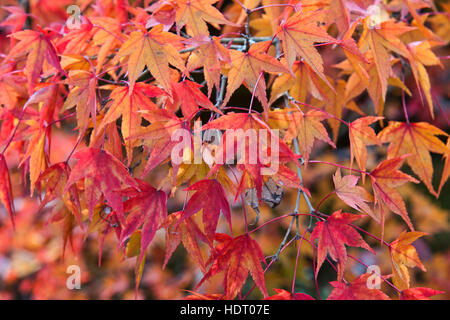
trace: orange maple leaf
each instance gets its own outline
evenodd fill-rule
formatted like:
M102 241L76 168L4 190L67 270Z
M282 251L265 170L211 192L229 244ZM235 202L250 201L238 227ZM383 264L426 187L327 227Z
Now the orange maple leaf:
M378 76L382 99L384 100L387 92L388 80L392 73L390 60L391 56L388 50L392 51L405 56L409 55L406 45L397 37L407 32L415 29L414 27L410 27L403 23L397 23L392 20L380 22L378 27L368 28L365 30L366 34L360 42L363 47L368 46L372 53Z
M193 36L204 35L209 35L208 29L206 21L215 25L220 24L226 24L234 26L239 26L229 21L228 21L218 9L211 5L219 0L179 0L175 2L176 4L176 17L177 29L178 33L183 26L187 25L189 34L190 32Z
M136 83L133 89L128 86L114 86L112 91L109 97L111 101L108 105L109 108L104 117L98 129L98 134L110 123L115 121L122 116L121 132L125 142L128 164L130 164L132 160L132 153L133 147L137 145L137 140L132 138L138 134L143 116L138 112L141 110L156 110L157 106L148 97L158 97L164 95L164 91L163 91L157 87L143 83Z
M358 165L361 170L366 171L367 151L366 146L377 144L380 145L380 142L375 132L369 125L378 120L384 119L382 117L370 116L359 118L349 124L349 134L351 158L351 165L352 167L354 157Z
M69 73L69 79L65 81L72 87L64 103L63 110L70 109L76 106L76 113L78 126L81 136L89 126L89 117L95 118L97 110L97 80L94 74L83 70L76 70ZM94 121L94 128L96 125L96 121Z
M401 235L389 245L393 270L393 282L399 289L403 290L409 288L410 284L410 278L408 268L419 267L423 271L427 271L421 262L415 248L412 243L422 236L427 235L427 233L413 231L415 232L407 232L403 231Z
M182 38L174 34L167 32L163 32L163 25L157 25L148 32L140 31L134 31L130 34L129 38L122 46L115 58L117 62L120 58L128 56L128 75L131 93L136 81L139 77L145 66L146 66L158 83L171 95L171 84L169 63L177 68L181 71L185 71L184 61L177 50L184 48L181 42Z
M406 162L424 183L433 195L437 196L432 184L433 168L430 152L445 154L447 150L446 146L436 135L448 136L448 134L436 127L426 122L412 123L407 123L391 121L388 126L379 133L379 137L382 142L389 142L388 155L388 159L398 157L407 154L411 155L406 158Z
M431 83L427 72L425 66L432 66L436 65L442 67L443 66L439 59L431 50L431 44L427 41L420 42L415 42L408 44L408 48L410 55L407 57L410 63L411 69L413 73L417 86L422 89L425 95L426 100L430 111L431 117L434 118L433 104L432 100L431 91Z
M261 118L254 114L250 113L229 113L204 125L201 130L215 129L224 130L228 130L223 136L218 149L215 154L215 165L211 171L210 176L214 173L225 163L229 161L234 161L234 157L239 149L244 151L237 155L238 170L243 171L236 194L236 198L243 192L245 187L249 185L256 188L258 197L261 197L263 178L260 170L269 164L262 164L263 160L278 161L278 172L273 172L274 180L283 181L287 186L300 188L308 194L310 193L301 184L297 176L288 168L280 164L288 162L294 161L298 164L299 155L294 154L291 150L270 128ZM260 136L256 136L256 140L246 137L248 128L257 131L262 129L269 133L269 138L273 140L270 144L266 141L261 142ZM251 162L251 157L256 155L250 153L252 143L263 149L269 159L264 159L260 156L256 156L256 164ZM274 140L278 147L278 159L270 159L271 145ZM259 155L261 151L258 150Z
M50 38L45 31L39 28L39 31L27 30L17 32L12 34L11 37L20 41L10 51L6 60L20 56L24 54L28 54L26 63L24 68L24 72L28 80L28 89L31 94L43 68L44 62L45 60L59 72L65 74L60 65L59 59L55 48L52 43Z
M329 137L327 130L321 122L322 121L328 118L328 116L325 112L317 110L311 110L305 113L300 110L291 109L290 111L292 121L286 133L284 140L288 142L297 136L299 145L300 153L307 164L312 148L316 139L322 140L330 145L334 148L336 147Z
M284 52L286 56L288 66L291 67L296 59L298 55L329 85L328 81L324 73L323 60L316 48L314 47L314 43L321 42L329 42L334 43L336 40L332 37L323 29L314 24L317 22L314 18L314 14L305 14L302 12L297 12L278 28L277 37L279 37L282 42Z
M231 61L230 55L228 51L220 42L220 38L216 37L211 38L204 36L199 36L186 40L185 43L194 46L199 47L193 51L188 60L186 68L188 72L203 66L203 70L208 89L208 97L210 96L214 87L218 90L220 90L221 69L221 62L230 63Z

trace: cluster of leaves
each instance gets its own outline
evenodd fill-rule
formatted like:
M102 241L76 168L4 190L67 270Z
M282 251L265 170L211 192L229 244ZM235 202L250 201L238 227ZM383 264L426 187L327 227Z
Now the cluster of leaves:
M432 49L444 47L448 41L435 25L448 24L449 6L419 0L239 1L195 0L172 1L78 0L82 14L78 25L58 21L43 26L39 18L20 6L3 7L9 14L0 26L9 29L0 66L1 129L0 134L0 199L15 228L14 182L8 167L17 166L18 177L40 201L39 209L52 223L61 222L64 245L73 244L73 234L98 235L100 262L104 240L113 233L120 251L126 259L136 257L135 274L138 291L149 247L161 229L167 239L163 269L181 242L203 275L188 299L224 299L245 298L253 289L242 291L249 274L266 299L313 299L310 294L295 292L297 265L303 241L310 244L315 254L313 262L316 281L325 260L337 271L329 299L388 299L396 297L366 286L371 274L365 273L350 282L343 277L351 259L368 266L347 252L346 246L357 247L378 255L360 234L373 239L391 254L392 274L376 274L403 299L426 299L442 292L411 285L409 268L425 269L412 243L427 233L417 231L398 188L407 183L423 183L433 197L439 197L450 174L448 133L428 121L410 122L411 100L418 96L419 112L433 118L445 114L431 87L429 67L445 68ZM268 177L260 172L272 164L250 163L247 156L234 164L186 163L178 165L170 160L178 141L171 140L176 129L186 129L194 142L194 121L202 121L201 130L266 129L279 146L278 170ZM292 242L298 245L292 290L277 289L271 297L266 287L265 274ZM266 258L256 235L265 233L265 227L288 218L292 219L276 255ZM297 193L295 208L257 226L263 206L278 204L283 196L274 197L273 189ZM315 167L338 169L323 177L334 183L328 195L312 192L316 185L304 183L302 174ZM63 129L74 129L77 135L64 159L55 156L55 137ZM385 225L392 212L400 217L408 230L396 234L392 242L385 241ZM228 152L227 132L219 143L204 141L199 152L215 157ZM386 106L389 91L402 92L396 109L403 110L405 121L392 121ZM199 287L220 273L223 293L198 293ZM348 159L318 160L325 149L339 151L341 145L349 145ZM443 156L443 171L437 188L433 185L432 152ZM340 207L329 212L319 211L323 203L335 194L340 200ZM353 223L362 219L379 226L379 237ZM172 204L180 193L185 200L181 208ZM247 221L250 208L258 215L254 223ZM230 205L230 198L241 205L237 214ZM399 171L406 162L412 174ZM409 76L413 79L409 87L404 80ZM189 152L183 154L189 161L194 155ZM234 99L239 93L249 98ZM388 144L387 153L383 154L383 144ZM355 213L342 211L350 207Z

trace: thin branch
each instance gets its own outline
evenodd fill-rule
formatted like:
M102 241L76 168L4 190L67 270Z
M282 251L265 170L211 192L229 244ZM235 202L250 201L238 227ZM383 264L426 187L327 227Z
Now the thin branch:
M295 290L295 283L297 271L299 258L301 246L305 235L308 230L309 229L305 229L305 230L302 235L300 241L297 251L296 261L295 266L293 278L292 282L291 293L294 294Z

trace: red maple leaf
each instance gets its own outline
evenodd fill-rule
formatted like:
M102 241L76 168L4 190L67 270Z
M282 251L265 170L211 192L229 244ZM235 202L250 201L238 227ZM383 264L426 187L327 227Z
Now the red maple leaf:
M224 299L234 299L244 284L247 278L249 271L256 284L264 295L264 298L268 296L265 285L264 272L262 268L261 262L265 262L264 255L258 243L247 234L233 238L225 234L216 234L215 239L219 244L215 247L216 251L214 255L214 260L208 271L196 287L197 289L203 282L221 271L225 271L225 275L223 284L225 291Z
M337 261L338 280L342 280L347 256L345 245L364 248L374 253L374 252L355 229L349 225L352 222L362 217L362 216L343 212L340 210L335 212L324 221L319 221L311 234L311 241L318 239L318 244L317 267L315 273L316 278L319 270L325 259L328 252L333 260Z
M229 204L225 194L225 191L220 183L216 180L204 179L192 185L185 190L188 191L196 191L192 197L191 197L183 211L182 215L176 225L179 224L196 213L203 209L203 221L206 235L211 241L214 237L219 218L220 212L226 217L231 231L232 230L231 221L231 216Z

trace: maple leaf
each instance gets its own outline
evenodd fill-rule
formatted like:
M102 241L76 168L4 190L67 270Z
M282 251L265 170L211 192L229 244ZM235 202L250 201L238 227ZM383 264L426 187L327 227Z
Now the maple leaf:
M210 37L201 36L186 40L185 43L197 47L192 53L189 58L186 66L188 73L203 66L203 70L208 89L208 97L210 96L214 87L218 90L220 90L221 69L221 62L231 63L230 55L228 51L220 42L220 38L216 37L208 38Z
M271 87L271 96L268 104L271 105L279 98L283 96L288 92L291 97L298 101L306 101L307 94L308 92L319 99L322 98L318 85L316 76L309 66L301 61L295 61L291 68L292 73L283 73L274 80Z
M430 297L444 293L443 291L436 290L429 288L421 287L417 287L415 288L411 288L403 290L402 290L400 299L403 300L431 300Z
M244 227L232 221L228 192L265 216L266 205L285 211L292 199L286 187L298 192L294 211L304 211L314 200L303 182L319 193L327 190L326 174L333 174L334 188L323 200L334 194L348 206L370 216L380 224L383 242L386 216L390 210L402 217L408 229L399 236L397 221L386 223L392 269L393 284L401 299L428 299L441 291L415 285L420 279L410 278L410 268L425 269L412 244L424 233L415 232L406 208L406 199L414 214L414 226L424 231L444 231L448 225L446 213L406 182L423 182L431 193L438 197L450 175L450 140L446 128L434 124L390 122L376 133L381 116L396 117L396 104L389 103L398 92L411 96L411 115L426 116L416 112L420 106L432 112L445 93L445 50L434 51L450 39L449 5L423 0L327 0L287 1L265 0L167 0L145 1L113 0L81 0L66 25L68 0L34 0L29 8L1 7L0 44L0 202L16 227L14 234L0 225L0 251L9 250L13 264L23 260L21 249L38 253L38 263L50 253L53 262L38 270L34 261L16 272L20 279L36 271L36 282L18 288L35 296L55 296L50 288L66 280L54 274L69 245L84 265L83 242L88 238L98 238L99 266L104 246L110 256L106 268L120 270L124 260L134 258L136 297L142 280L146 255L161 230L166 238L165 253L150 258L166 266L181 243L203 275L199 285L210 278L215 289L201 293L189 291L189 299L217 300L242 298L248 279L269 300L314 299L309 295L291 290L276 289L268 297L264 276L266 264L260 245L252 237L252 233L229 235L216 232L230 225L236 230ZM388 299L381 290L370 289L368 273L345 280L347 251L352 245L370 250L354 220L362 216L333 210L329 217L319 212L310 238L318 256L313 265L316 278L327 258L334 269L337 264L337 280L330 283L328 299ZM153 290L157 298L181 298L180 288L187 288L193 280L191 264L181 263L174 281L172 272L153 265L145 283L161 290ZM327 152L328 145L335 146L346 126L349 130L350 169L362 175L342 173L342 169L320 168L300 169L314 155L333 165L339 152ZM101 297L110 298L126 287L127 276L119 273L103 282ZM40 227L55 223L62 236L61 257L52 244L53 236ZM441 255L427 262L427 268L436 267L445 275L448 257ZM251 94L251 100L228 106L243 84ZM443 155L442 177L435 177L431 154ZM386 143L386 161L381 160L370 146ZM400 171L402 163L407 163L416 179ZM419 96L415 98L406 85L415 82ZM21 196L27 187L38 196L28 199ZM259 233L263 245L270 245L268 234ZM351 248L364 254L353 260L365 262L366 250ZM285 221L268 218L261 226ZM371 194L365 188L366 175L370 177ZM200 129L193 125L196 119L207 123ZM184 201L183 210L167 215ZM376 117L366 115L371 107L372 100ZM217 276L221 276L222 294L217 288ZM261 116L257 110L260 101L265 111ZM443 80L431 91L434 79ZM439 189L433 183L433 178L440 178ZM82 22L73 29L73 18ZM109 250L117 242L117 250Z
M138 293L138 289L141 281L144 268L145 264L145 257L146 253L145 250L141 250L142 234L141 230L136 230L130 237L128 242L126 244L125 254L127 258L135 257L136 255L140 258L136 259L135 270L135 296L137 297Z
M39 123L39 127L42 131L46 126L49 123L54 119L55 115L55 111L59 110L62 104L62 100L60 98L60 94L61 92L59 84L48 84L41 85L41 84L37 86L38 91L37 89L30 97L26 103L27 107L32 105L38 107L39 112L38 115Z
M72 87L64 103L63 109L66 110L76 106L77 123L80 131L80 135L83 135L89 124L89 117L93 118L96 116L97 106L97 94L96 90L97 86L97 79L92 73L81 70L77 70L69 72L69 78L66 82ZM94 121L94 126L96 125L96 121Z
M178 0L176 3L176 15L177 31L178 33L183 26L187 25L189 33L190 33L194 36L203 35L209 35L208 29L205 21L209 22L216 25L219 24L226 24L235 26L239 26L227 20L219 10L211 5L219 0Z
M355 72L351 74L347 82L346 91L346 95L349 99L353 99L367 89L368 93L374 104L374 108L378 115L382 115L384 109L386 92L382 92L382 87L380 81L380 77L377 71L373 56L371 51L367 51L366 55L369 63L362 69L355 66ZM395 74L391 73L386 81L390 85L395 86L405 91L409 96L411 94L407 87L403 83ZM396 61L391 61L390 64L392 64ZM345 67L344 63L341 67ZM365 75L363 74L367 74L367 80ZM357 73L356 70L360 70Z
M425 95L426 99L432 118L434 118L433 105L431 93L431 85L429 77L427 72L425 66L432 66L437 65L443 67L439 59L431 50L431 44L427 41L420 42L415 42L408 44L408 49L411 55L407 57L409 60L416 82L422 89Z
M229 204L225 194L225 191L220 183L216 180L208 179L204 179L188 187L185 191L196 191L189 200L184 209L182 215L175 226L177 226L186 219L203 209L202 214L205 233L208 238L212 240L214 237L219 217L221 211L229 223L230 232L232 230L231 221L231 214Z
M359 179L359 177L352 175L347 175L342 178L340 169L338 169L333 177L335 188L336 195L348 205L353 208L364 213L366 213L375 219L375 216L372 210L367 203L372 201L371 196L364 188L356 185Z
M14 70L12 61L9 63L4 63L0 68L0 92L1 102L7 110L11 110L15 108L20 98L27 95L27 91L25 90L24 85L27 81L25 76L14 74L10 72Z
M139 31L133 31L130 35L128 40L121 47L115 58L117 60L128 55L128 74L130 90L133 90L135 83L145 66L146 66L158 83L171 95L171 84L169 63L177 68L181 71L185 70L184 62L177 50L182 48L181 38L172 33L164 32L162 24L154 27L149 32Z
M208 244L208 240L206 237L191 217L186 219L183 222L176 226L175 225L181 217L183 212L179 211L169 215L163 225L163 227L167 229L166 238L166 251L163 266L164 269L171 256L180 243L181 241L192 259L192 260L198 264L203 273L206 273L206 266L197 239L199 239Z
M137 135L141 124L142 117L139 113L139 110L154 110L158 108L148 97L155 97L164 95L164 91L155 86L142 83L136 83L132 90L130 86L118 86L114 87L109 97L112 101L108 106L109 108L104 117L98 129L100 133L106 125L115 121L122 115L121 133L124 139L127 154L128 164L130 164L132 160L132 153L133 147L137 145L137 141L131 138Z
M228 135L226 131L222 138L221 148L216 152L217 158L222 155L225 163L236 153L228 151L224 146L226 141L227 135L232 136L233 134L237 135L237 142L241 143L247 130L254 130L259 132L260 129L267 131L270 139L274 139L278 145L280 162L296 161L300 156L294 154L286 144L281 140L278 137L271 129L258 115L250 113L229 113L202 126L202 131L210 129L229 130ZM264 141L260 142L258 138L258 142L265 148L270 148L268 141ZM249 163L248 159L240 159L245 163ZM226 150L225 155L220 154L222 150ZM246 149L245 155L247 158L249 154ZM249 148L249 144L245 144L245 148ZM232 130L236 130L233 133ZM221 162L217 161L215 162L219 163Z
M361 247L374 253L374 252L355 229L349 225L352 222L362 217L363 216L348 213L344 213L340 210L335 212L324 221L318 221L311 235L311 241L318 239L318 244L317 265L315 275L317 277L319 271L326 257L328 252L331 258L337 262L338 281L341 281L343 277L344 269L347 258L347 254L345 244L350 246Z
M153 13L148 19L146 24L146 28L150 28L161 23L164 27L164 31L169 31L175 22L175 15L176 17L175 5L177 4L172 1L165 0L161 1L158 1L150 5L146 10Z
M296 59L298 55L328 84L329 84L324 73L323 60L315 47L314 49L314 43L321 42L329 42L334 43L336 40L332 37L323 29L314 25L316 22L314 18L315 13L307 15L301 12L297 12L278 28L277 37L281 40L286 57L288 66L291 67Z
M317 89L320 96L318 97L313 97L312 104L322 109L329 114L327 121L331 128L333 136L333 142L337 143L340 126L343 122L341 120L343 115L344 107L360 114L363 114L357 105L346 94L346 82L342 80L335 81L329 80L334 86L334 88L330 88L322 79L317 79Z
M6 160L3 154L0 154L0 200L8 212L13 226L15 229L15 218L14 220L15 211L13 197L10 177L7 165Z
M122 39L121 26L120 22L116 19L108 17L91 17L92 22L96 28L96 31L92 39L92 45L99 47L97 56L96 73L99 74L102 68L107 60L107 56L118 46L122 44Z
M152 124L139 130L135 136L130 137L134 139L142 138L142 144L151 149L150 154L144 169L142 176L147 175L149 171L153 169L169 158L175 145L180 143L177 141L172 141L172 136L175 131L179 129L189 130L188 125L183 119L177 117L172 113L162 109L158 109L156 110L144 110L142 116Z
M411 230L415 230L406 210L405 204L401 196L395 188L407 182L411 182L418 183L418 181L412 177L400 171L399 169L404 162L405 156L401 156L401 157L385 160L380 163L370 174L370 177L375 198L375 206L378 206L381 212L381 222L383 227L385 217L384 208L384 204L393 212L401 216L406 223L407 223Z
M46 142L48 139L46 130L42 129L37 129L32 136L25 155L24 159L21 164L23 164L26 159L29 159L30 186L30 194L31 196L34 192L36 182L40 175L47 167L47 160L45 149Z
M303 293L292 293L286 290L282 289L278 289L274 288L273 290L278 293L276 294L268 297L263 300L315 300L314 298L307 294Z
M412 243L422 236L427 235L427 233L419 232L415 231L411 232L407 232L403 231L402 233L395 241L391 242L390 247L391 260L393 269L393 284L402 290L408 289L410 285L410 278L408 268L419 267L423 271L427 271L419 258L416 250Z
M417 9L430 8L430 3L427 2L429 1L415 0L404 0L403 6L406 6L410 12L412 17L414 18L414 21L417 26L425 36L428 39L437 42L442 42L442 40L436 35L432 33L429 29L425 27L424 23L424 19L417 13Z
M248 52L242 52L235 50L230 50L231 66L228 75L227 91L223 102L222 107L226 106L233 93L237 90L244 81L251 92L255 92L255 95L262 104L266 113L268 113L269 107L266 94L266 84L262 72L271 72L276 73L289 72L289 70L276 59L263 52L265 52L267 48L268 42L260 42L250 46Z
M218 113L223 115L223 112L216 108L209 99L200 91L201 85L191 81L187 80L182 81L172 85L173 91L173 97L174 103L166 103L166 108L170 110L176 110L180 104L183 112L184 118L189 119L196 115L198 111L200 106L204 108Z
M384 293L378 289L372 288L368 288L367 282L369 277L372 276L369 274L363 274L356 279L350 283L346 283L335 281L329 283L334 287L333 290L328 297L327 300L390 300L390 298Z
M350 13L348 9L346 4L346 0L331 0L330 5L330 13L332 16L340 33L342 34L346 32L350 27Z
M447 150L446 146L436 135L443 135L448 137L448 134L436 127L426 122L412 123L406 123L391 121L388 126L379 133L379 137L382 142L389 142L388 159L398 157L407 154L411 155L406 158L406 162L424 183L433 195L437 196L432 184L433 168L430 152L445 154Z
M153 239L157 231L164 222L167 216L167 210L166 206L167 198L166 194L162 191L158 191L146 182L141 180L137 180L139 190L133 189L126 190L125 193L130 198L123 203L123 211L127 213L125 221L125 225L120 236L122 245L140 226L141 228L140 254L139 261L142 261L147 247Z
M311 110L305 113L300 110L291 110L292 121L285 135L285 141L290 141L297 136L298 140L300 153L307 164L315 139L319 139L326 142L334 148L336 148L335 144L331 140L326 129L321 122L329 117L325 112L317 110Z
M259 5L260 1L264 7L265 5L264 12L260 17L253 17L250 21L249 25L252 31L252 35L256 37L272 37L275 33L279 25L279 21L283 20L283 16L288 16L287 7L279 6L276 0L261 0L263 1L254 0L246 1L244 0L243 3L248 9L255 9ZM245 11L241 10L241 15L236 21L241 23L245 21L246 15Z
M41 174L36 184L40 194L41 193L42 185L45 181L45 188L46 190L44 198L41 202L41 208L58 197L62 197L68 178L70 174L70 167L65 163L58 163L53 165Z
M27 53L27 60L24 68L24 72L28 80L28 89L30 94L32 93L36 82L40 75L43 67L44 61L46 61L60 73L65 74L61 67L57 53L50 39L50 37L45 34L44 30L40 29L39 31L27 30L17 32L12 34L11 37L20 41L11 49L6 60L20 56Z
M216 234L214 239L220 243L216 247L217 252L214 260L208 271L196 287L198 288L203 282L219 272L225 271L224 284L225 294L224 299L234 299L244 284L247 278L249 271L256 284L264 295L264 298L268 296L265 284L264 273L260 262L265 262L263 253L258 243L247 234L233 238L225 234Z
M380 142L375 132L369 125L376 121L383 119L383 117L368 116L368 117L359 118L349 124L349 134L351 158L351 165L352 167L354 157L358 165L361 170L366 171L367 151L366 146L373 145L375 144L380 145ZM363 179L365 177L363 174Z
M82 229L84 229L82 221L79 196L75 186L73 185L69 188L67 193L64 192L71 170L69 166L64 161L53 165L46 169L39 177L36 182L36 189L41 195L42 191L42 187L45 186L45 195L43 200L41 201L40 208L41 209L50 202L58 198L62 199L64 204L70 211L74 215L76 220Z
M387 92L388 80L392 72L390 60L390 55L388 49L407 57L409 54L406 45L397 37L415 28L410 27L403 23L397 23L392 20L382 21L382 22L371 28L369 27L365 30L366 34L364 38L360 41L362 47L368 46L371 50L378 75L379 84L380 84L381 95L383 98L383 102Z
M71 172L65 188L64 193L77 181L84 178L85 195L90 217L92 219L94 208L101 198L102 193L105 197L108 203L107 203L117 214L122 223L124 214L121 190L130 187L138 188L137 184L123 164L105 150L94 148L86 148L79 151L73 155L78 161Z

